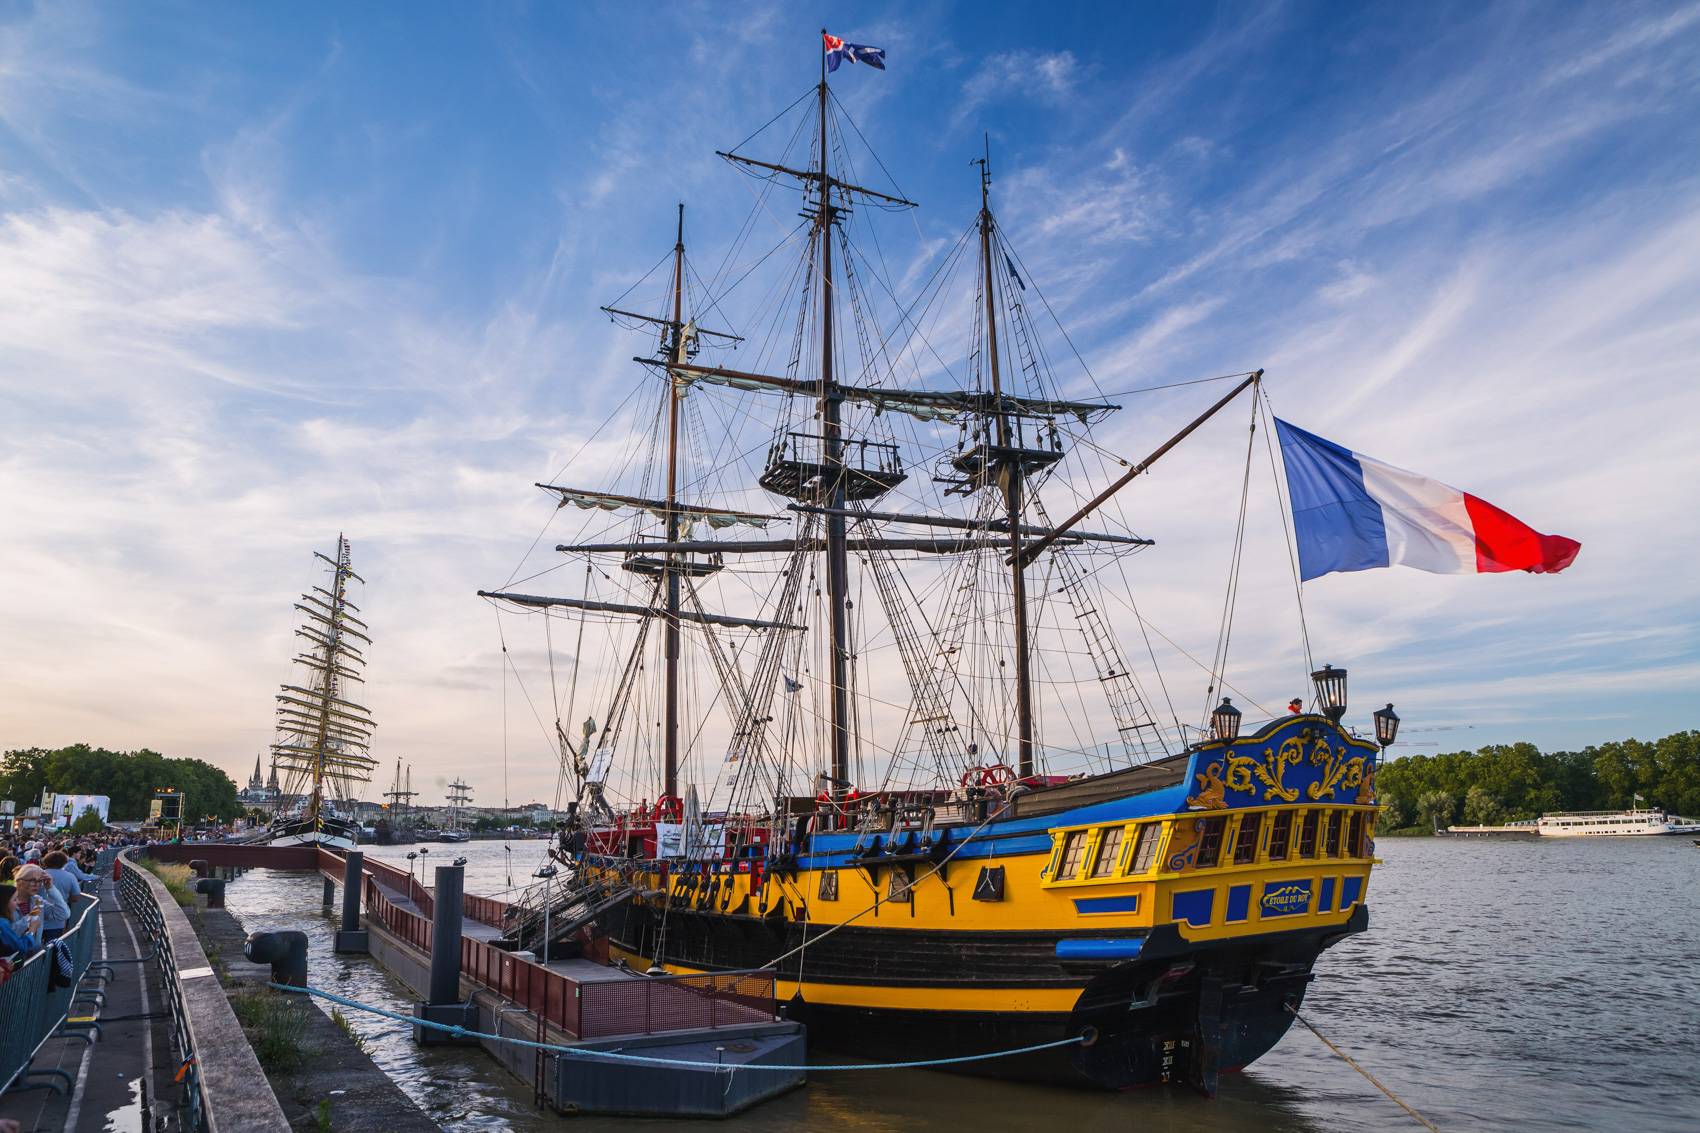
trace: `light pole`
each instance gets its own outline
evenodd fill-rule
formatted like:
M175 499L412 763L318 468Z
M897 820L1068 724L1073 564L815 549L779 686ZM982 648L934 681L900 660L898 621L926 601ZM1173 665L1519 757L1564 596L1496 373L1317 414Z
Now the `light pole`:
M546 865L539 868L532 876L545 880L545 900L544 931L542 941L542 960L545 965L549 962L551 947L552 881L557 872L552 865Z

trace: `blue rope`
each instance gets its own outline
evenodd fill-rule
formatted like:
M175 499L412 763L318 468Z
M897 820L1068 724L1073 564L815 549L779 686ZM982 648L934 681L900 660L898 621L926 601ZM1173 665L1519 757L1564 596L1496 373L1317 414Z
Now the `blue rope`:
M738 1071L762 1070L796 1072L887 1070L939 1067L983 1061L1084 1043L1088 1039L1083 1035L984 1054L890 1063L778 1065L774 1064L725 1064L654 1057L541 1042L471 1030L458 1025L440 1023L379 1008L311 986L299 987L272 982L267 985L282 992L303 993L409 1025L433 1029L459 1037L507 1043L527 1048L574 1056L680 1068L704 1069L730 1073Z

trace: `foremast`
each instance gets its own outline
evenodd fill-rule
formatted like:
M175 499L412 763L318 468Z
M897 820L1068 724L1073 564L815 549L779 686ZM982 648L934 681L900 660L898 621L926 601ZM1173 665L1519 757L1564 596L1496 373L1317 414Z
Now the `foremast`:
M315 557L329 566L329 588L313 586L295 606L305 620L294 632L310 646L292 659L309 673L302 684L284 684L277 696L277 738L271 748L275 759L288 772L292 787L307 786L307 802L302 818L317 826L322 823L327 783L341 786L346 795L355 783L368 782L377 762L368 755L374 723L367 708L343 696L347 682L361 682L366 659L361 648L372 641L348 593L350 580L364 582L352 569L350 544L339 534L334 558L315 552Z

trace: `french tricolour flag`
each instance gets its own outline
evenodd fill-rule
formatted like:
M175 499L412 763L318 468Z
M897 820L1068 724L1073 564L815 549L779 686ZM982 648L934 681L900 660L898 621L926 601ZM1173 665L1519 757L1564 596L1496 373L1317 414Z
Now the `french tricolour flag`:
M1277 419L1276 423L1293 511L1302 578L1307 580L1327 574L1401 565L1436 573L1558 572L1572 564L1581 544L1566 537L1541 534L1505 512L1466 492L1375 460Z

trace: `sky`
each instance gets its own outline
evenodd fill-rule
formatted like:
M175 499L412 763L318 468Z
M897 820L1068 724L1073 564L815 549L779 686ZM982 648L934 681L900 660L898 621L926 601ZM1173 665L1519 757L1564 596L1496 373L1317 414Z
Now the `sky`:
M884 249L914 278L978 208L973 158L989 134L1000 223L1105 391L1129 390L1261 367L1275 412L1348 447L1461 487L1584 549L1564 575L1457 577L1391 570L1324 577L1303 588L1313 653L1353 671L1354 715L1396 700L1414 753L1528 739L1550 749L1669 732L1700 723L1700 460L1692 435L1700 404L1700 6L1675 4L831 4L806 12L783 4L152 5L0 2L0 748L80 742L204 757L243 780L271 736L272 696L288 672L294 596L314 580L311 552L349 535L375 640L368 690L384 766L406 758L427 798L463 774L480 804L554 797L555 756L508 678L493 610L474 595L535 564L552 505L531 485L552 477L637 381L631 335L598 312L671 247L674 203L689 201L692 254L716 264L751 211L750 183L715 158L808 90L818 67L818 28L887 50L888 71L840 70L833 88L918 212L886 228ZM1206 657L1215 642L1244 449L1244 418L1225 413L1129 492L1124 505L1159 546L1136 559L1143 610L1178 647ZM1253 500L1230 679L1264 705L1307 691L1281 526L1268 484ZM1206 384L1135 395L1099 441L1126 457L1147 451L1216 396ZM1183 661L1172 679L1191 705L1206 681Z

